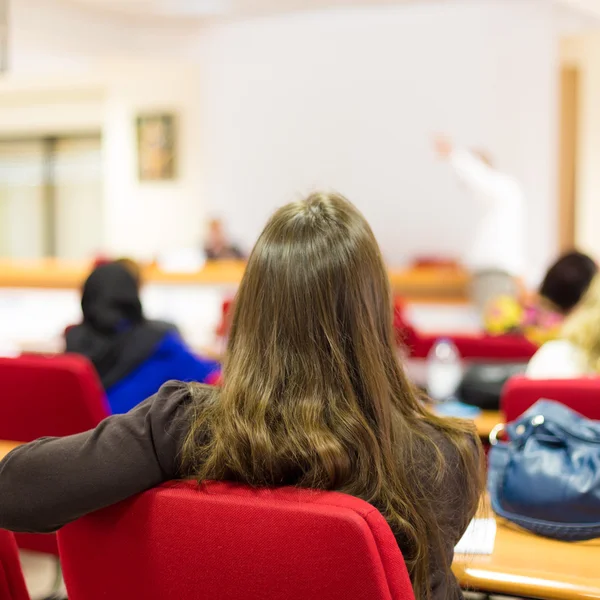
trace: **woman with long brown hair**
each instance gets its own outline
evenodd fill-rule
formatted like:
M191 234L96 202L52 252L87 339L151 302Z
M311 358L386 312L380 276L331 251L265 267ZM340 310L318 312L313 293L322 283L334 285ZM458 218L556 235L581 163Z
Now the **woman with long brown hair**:
M382 512L394 532L404 555L418 600L460 598L460 591L451 571L453 549L475 512L482 487L480 449L472 427L464 422L434 417L423 405L398 361L392 324L392 300L386 271L376 240L364 217L348 202L338 195L314 194L305 201L283 206L270 220L254 248L237 295L221 388L171 383L132 412L105 420L96 430L67 438L41 440L14 450L0 465L0 527L17 530L51 531L84 514L176 477L240 481L257 487L290 485L345 492L370 502Z

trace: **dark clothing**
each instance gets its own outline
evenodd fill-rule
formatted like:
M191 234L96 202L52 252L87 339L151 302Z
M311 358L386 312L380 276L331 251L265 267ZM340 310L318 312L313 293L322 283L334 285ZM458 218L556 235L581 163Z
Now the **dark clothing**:
M108 389L123 379L143 363L152 355L168 333L175 330L174 326L166 323L146 320L143 314L138 288L139 282L125 266L119 263L109 263L97 267L88 278L84 285L81 304L83 315L83 323L69 329L66 334L66 351L80 354L89 358L96 368L104 388Z
M223 246L217 249L207 245L204 250L207 260L241 260L246 257L239 247L232 245Z
M191 475L182 471L180 463L182 445L189 428L188 409L192 402L188 386L178 382L170 382L161 388L160 392L127 414L109 417L94 430L64 438L41 439L13 450L0 464L0 527L15 531L51 532L87 513L117 502L168 480ZM430 574L433 600L448 600L462 597L459 587L449 568L455 546L473 515L467 513L460 491L464 488L464 477L457 454L447 439L429 425L423 424L446 457L448 468L444 483L444 497L435 501L438 523L447 540L444 555L432 555ZM428 477L428 463L420 467L424 477ZM206 386L206 394L219 393ZM399 547L403 548L403 540L398 538Z
M178 380L186 382L207 383L216 383L220 375L220 366L218 362L204 358L195 354L176 333L167 333L152 355L125 377L106 390L107 398L112 414L126 413L157 392L164 383L171 380Z
M100 377L101 382L105 390L109 390L115 385L122 381L154 355L168 334L177 330L164 324L145 320L144 323L126 327L123 331L116 334L102 334L84 323L73 327L68 330L65 336L67 352L80 354L89 358L94 365Z

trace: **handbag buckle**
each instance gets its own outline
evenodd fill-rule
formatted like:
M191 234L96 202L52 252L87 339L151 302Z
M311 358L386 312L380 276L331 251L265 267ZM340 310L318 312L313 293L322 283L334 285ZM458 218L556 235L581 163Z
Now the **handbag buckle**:
M505 429L505 425L501 423L494 427L491 431L489 435L489 441L491 446L496 446L499 442L498 438ZM542 415L537 415L531 419L531 426L536 427L541 426L545 421L545 417ZM521 424L516 427L516 434L520 436L524 434L526 429L525 425Z
M505 425L501 423L499 423L492 429L489 435L489 441L491 446L494 446L498 444L498 437L505 429Z

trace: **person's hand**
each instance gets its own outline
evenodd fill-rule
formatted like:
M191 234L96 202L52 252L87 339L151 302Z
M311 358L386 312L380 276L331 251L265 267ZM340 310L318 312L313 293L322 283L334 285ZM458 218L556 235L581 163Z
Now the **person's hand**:
M443 135L436 135L434 139L434 147L436 152L440 158L445 159L449 157L453 150L452 143L450 139Z

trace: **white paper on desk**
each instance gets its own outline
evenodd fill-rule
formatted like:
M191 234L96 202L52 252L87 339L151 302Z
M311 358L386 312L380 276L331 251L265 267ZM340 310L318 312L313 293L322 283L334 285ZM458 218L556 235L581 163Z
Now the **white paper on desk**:
M494 548L496 533L496 521L493 519L473 519L469 525L465 533L455 548L455 552L459 554L468 554L491 555Z

